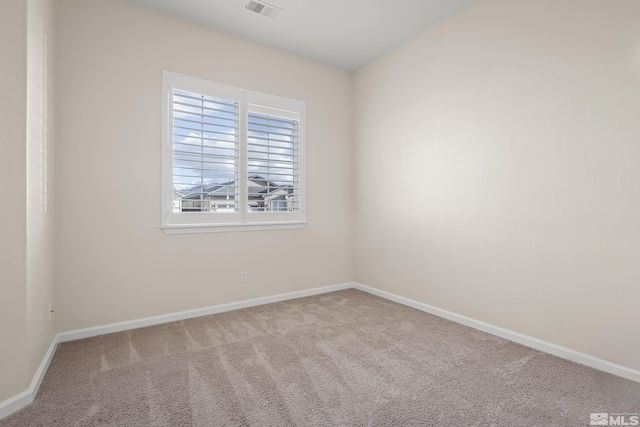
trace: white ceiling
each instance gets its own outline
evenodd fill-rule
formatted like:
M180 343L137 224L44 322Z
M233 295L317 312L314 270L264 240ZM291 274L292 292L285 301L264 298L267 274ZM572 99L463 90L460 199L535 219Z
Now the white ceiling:
M443 20L474 0L268 0L268 4L284 9L275 20L245 9L246 0L128 0L134 3L204 25L237 36L330 65L349 70L355 70L365 65L405 41Z

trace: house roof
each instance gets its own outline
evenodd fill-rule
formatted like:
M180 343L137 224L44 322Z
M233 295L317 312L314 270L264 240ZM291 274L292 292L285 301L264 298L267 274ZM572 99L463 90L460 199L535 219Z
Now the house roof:
M182 191L174 190L174 197L186 199L199 199L203 195L211 197L226 197L227 191L235 185L235 181L232 180L221 184L197 185L186 190ZM265 197L269 195L271 200L277 200L273 197L273 193L282 192L282 197L293 192L293 186L280 186L273 182L259 175L253 175L248 178L250 187L249 192L250 196Z

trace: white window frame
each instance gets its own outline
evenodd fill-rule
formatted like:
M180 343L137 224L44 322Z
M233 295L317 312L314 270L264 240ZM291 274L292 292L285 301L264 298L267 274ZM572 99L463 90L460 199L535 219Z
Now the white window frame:
M305 147L305 102L208 81L163 70L162 167L162 228L166 234L203 233L212 232L262 230L302 228L306 222ZM173 177L173 89L183 90L238 102L239 123L238 128L237 180L239 187L238 212L173 212L174 191ZM248 197L247 120L249 111L298 120L298 211L251 212L248 209Z

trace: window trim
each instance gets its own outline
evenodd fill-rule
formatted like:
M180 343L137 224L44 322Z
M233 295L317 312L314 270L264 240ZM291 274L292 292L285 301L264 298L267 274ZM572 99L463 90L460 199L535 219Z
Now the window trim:
M305 147L306 143L305 114L305 102L209 81L163 70L162 87L162 194L161 229L167 234L179 234L302 228L306 223L306 164ZM173 212L173 96L173 89L180 89L231 100L238 102L238 161L237 180L239 184L239 211L231 213L205 213ZM248 113L263 108L271 111L278 110L284 112L282 117L289 118L298 117L298 174L299 210L292 212L249 212L247 208L248 200L248 131Z

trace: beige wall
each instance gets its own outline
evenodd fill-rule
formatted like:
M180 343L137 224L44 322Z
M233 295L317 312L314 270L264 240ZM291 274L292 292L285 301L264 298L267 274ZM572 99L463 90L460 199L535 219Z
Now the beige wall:
M49 319L48 308L49 302L53 302L54 284L53 251L54 223L53 164L54 143L53 60L55 52L53 39L54 15L54 4L52 0L28 0L27 42L28 46L27 65L27 113L26 118L27 132L27 252L27 335L29 352L28 378L32 379L52 341L55 332L54 317ZM38 339L38 320L41 316L43 320L43 335Z
M56 153L56 299L59 330L64 331L345 282L352 280L351 179L351 74L317 64L120 1L61 0L57 32L56 76L58 133ZM307 159L308 225L301 230L165 235L161 230L161 74L163 69L232 85L307 101ZM239 284L240 271L249 271L249 284Z
M48 317L48 305L53 295L53 247L52 186L53 168L52 142L54 133L52 119L53 97L52 78L48 66L53 55L50 39L53 28L53 3L49 0L17 0L0 3L0 110L0 201L0 261L0 338L3 343L0 347L0 402L26 390L52 341L55 329ZM43 335L38 337L38 317L43 317Z
M638 278L640 274L640 167L640 119L640 1L620 0L614 2L554 0L480 0L356 73L356 147L356 281L633 368L640 369L640 319ZM397 268L396 278L386 277L386 266L392 262ZM397 194L398 203L378 203L389 194Z
M134 6L121 0L61 0L55 14L50 0L1 0L0 9L0 201L0 232L0 402L27 389L55 331L64 331L350 281L359 282L639 370L640 347L637 279L640 275L640 194L637 190L640 92L640 3L631 0L599 1L481 0L353 75ZM165 236L160 229L161 71L167 70L307 101L309 226L300 230ZM43 338L37 339L37 317L45 319ZM239 271L249 271L249 284L239 285ZM48 321L48 302L55 302L55 317ZM396 265L396 278L385 275L388 264ZM56 164L55 205L53 175L54 143Z
M0 4L0 76L0 259L0 354L0 402L26 389L29 381L26 374L27 362L25 358L26 344L26 220L25 214L26 200L26 122L25 118L26 104L26 75L27 57L26 26L27 6L23 0L3 0Z

